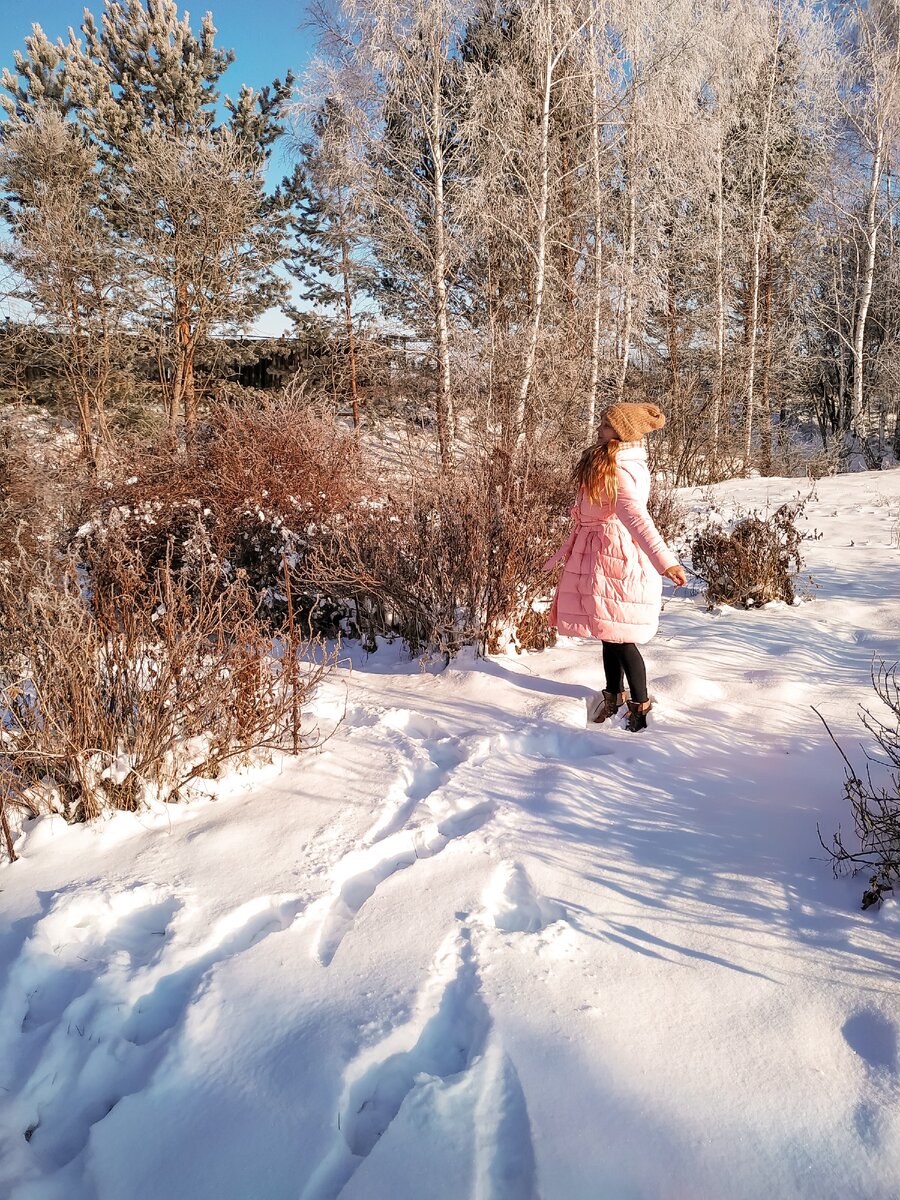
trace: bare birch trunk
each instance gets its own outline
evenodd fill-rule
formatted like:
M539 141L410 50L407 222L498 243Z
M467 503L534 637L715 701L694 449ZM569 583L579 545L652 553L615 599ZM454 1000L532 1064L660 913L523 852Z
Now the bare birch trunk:
M591 147L594 257L590 377L587 420L587 439L593 441L596 418L599 380L603 269L602 264L602 244L600 126L600 109L598 91L598 71L595 21L592 14L589 26L589 42L593 79L592 96Z
M437 402L437 418L439 449L442 469L449 470L452 465L452 412L447 283L446 213L445 209L442 123L441 62L439 56L435 54L432 76L430 141L435 170L434 213L434 274L435 318L439 368L439 384Z
M766 259L767 264L765 286L765 308L766 344L761 383L761 410L765 426L762 435L763 459L763 474L771 474L773 454L773 434L770 387L773 339L772 316L772 300L773 290L771 237L768 237Z
M771 68L763 129L762 150L762 166L760 180L760 193L758 207L754 215L755 221L751 283L751 293L749 299L749 356L746 395L746 409L744 434L743 471L747 473L751 461L755 392L756 347L757 339L761 247L765 214L765 205L768 188L770 139L772 116L777 75L778 50L781 28L780 12L775 32Z
M677 303L674 286L673 270L670 264L667 274L667 335L669 362L672 385L672 394L676 412L680 411L680 372L678 338L677 321Z
M634 297L634 273L636 254L636 199L633 175L636 146L636 132L634 126L634 115L631 114L628 136L628 158L626 168L626 178L629 192L623 268L623 323L620 349L621 357L616 393L617 400L621 402L624 396L631 345Z
M717 230L716 253L716 299L717 307L716 348L716 375L713 399L712 432L713 461L718 460L721 420L728 417L725 411L725 295L724 272L724 152L721 117L717 142Z
M877 226L877 200L884 160L884 127L879 123L877 138L873 155L866 213L866 255L861 292L855 320L853 343L853 368L854 372L850 429L857 436L865 436L864 395L864 345L865 325L872 295L876 256Z
M541 128L541 179L538 208L537 241L535 256L534 293L532 322L517 402L515 428L517 445L521 443L525 433L528 396L536 358L537 346L541 324L546 268L547 221L549 188L549 118L554 64L549 34L546 51L544 89Z

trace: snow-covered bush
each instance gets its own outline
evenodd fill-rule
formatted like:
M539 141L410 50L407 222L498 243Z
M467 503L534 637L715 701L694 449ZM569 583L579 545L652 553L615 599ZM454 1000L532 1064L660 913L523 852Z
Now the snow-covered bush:
M165 562L183 578L212 570L225 584L240 576L278 621L286 615L285 564L293 573L311 548L342 516L360 493L363 483L357 440L302 398L274 397L261 402L218 406L211 412L194 455L174 454L164 446L143 448L121 464L112 485L98 490L90 517L79 530L71 547L79 554L91 556L94 587L116 589L122 564L117 548L124 540L133 550L129 567L139 575L127 586L150 587L155 573ZM333 623L315 624L324 609L318 589L301 595L295 582L294 607L297 621L314 620L313 628L330 635L338 631Z
M87 475L77 457L77 447L74 439L59 433L52 433L40 414L23 415L21 410L14 409L0 415L0 564L16 559L23 547L30 553L36 553L39 547L53 545L65 525L76 519L88 481Z
M845 767L844 792L852 813L857 846L848 848L839 829L833 836L830 844L826 845L820 834L820 840L831 857L836 873L872 872L862 898L863 910L879 903L886 892L893 892L900 879L900 678L897 664L880 663L873 669L872 680L878 701L875 714L869 709L862 709L861 721L878 746L861 775L841 749Z
M0 573L0 808L11 806L37 813L56 810L71 821L90 819L106 808L137 810L149 799L176 800L191 779L216 776L224 762L273 747L300 747L300 705L331 663L321 647L301 638L291 621L276 629L242 576L226 582L212 569L201 569L187 578L164 563L147 581L135 551L118 538L116 587L93 588L91 558L30 559L24 554Z
M691 559L694 573L705 582L707 603L712 607L721 603L743 608L757 607L774 600L792 604L796 595L796 582L803 566L801 547L804 536L795 524L804 511L803 502L781 505L767 520L756 513L740 516L729 529L712 522L696 533L691 542Z
M94 505L69 546L84 561L90 560L91 587L99 594L134 593L146 597L164 565L188 586L196 574L226 587L239 576L276 623L285 617L289 591L296 622L317 635L359 637L371 645L378 636L403 637L413 654L477 644L493 651L512 644L521 649L542 648L552 636L543 617L550 582L539 566L565 537L571 487L566 471L522 454L512 467L505 456L476 448L452 473L442 473L423 455L388 470L334 419L297 397L214 408L194 454L186 457L160 445L121 463L113 485L97 487Z

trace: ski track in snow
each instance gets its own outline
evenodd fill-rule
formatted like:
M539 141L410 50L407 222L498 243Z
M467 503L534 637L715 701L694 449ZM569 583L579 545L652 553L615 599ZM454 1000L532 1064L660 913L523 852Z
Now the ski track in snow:
M199 945L182 948L172 925L190 902L147 884L121 891L97 891L58 896L35 927L14 964L0 1000L0 1050L3 1088L18 1095L3 1119L0 1136L7 1140L24 1137L34 1154L49 1168L66 1166L84 1150L93 1127L111 1112L120 1099L145 1087L167 1051L171 1036L216 964L244 952L271 933L287 930L306 905L298 896L261 896L220 917Z

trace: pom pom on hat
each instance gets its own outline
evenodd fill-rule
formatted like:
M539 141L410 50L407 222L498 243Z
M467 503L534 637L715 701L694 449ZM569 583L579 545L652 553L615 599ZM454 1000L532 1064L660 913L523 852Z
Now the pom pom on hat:
M651 403L620 403L609 406L601 416L615 431L621 441L626 442L639 441L649 433L664 427L666 418L658 407Z

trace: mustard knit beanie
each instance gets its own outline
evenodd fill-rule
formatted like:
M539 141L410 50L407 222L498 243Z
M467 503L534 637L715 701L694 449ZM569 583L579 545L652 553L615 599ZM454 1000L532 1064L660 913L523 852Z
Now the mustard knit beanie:
M626 442L640 441L648 433L662 428L665 424L665 417L658 407L651 403L618 403L610 406L602 413L601 422L605 419L613 428L621 441Z

